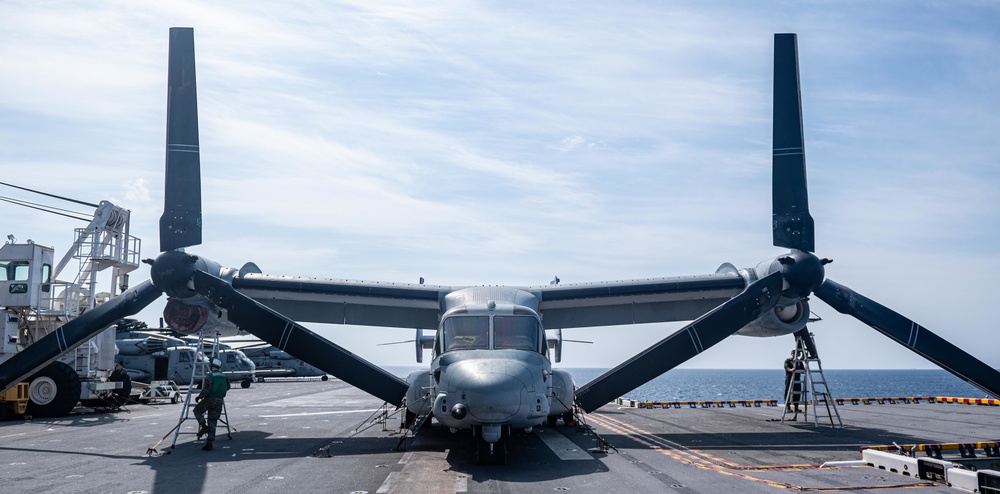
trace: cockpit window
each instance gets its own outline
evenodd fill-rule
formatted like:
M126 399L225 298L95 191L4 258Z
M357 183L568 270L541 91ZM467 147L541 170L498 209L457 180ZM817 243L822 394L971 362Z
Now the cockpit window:
M489 316L453 316L446 319L443 324L444 340L444 351L467 349L489 349Z
M539 333L537 321L534 317L526 316L506 316L496 315L494 319L494 349L514 349L534 351L538 351L538 341Z

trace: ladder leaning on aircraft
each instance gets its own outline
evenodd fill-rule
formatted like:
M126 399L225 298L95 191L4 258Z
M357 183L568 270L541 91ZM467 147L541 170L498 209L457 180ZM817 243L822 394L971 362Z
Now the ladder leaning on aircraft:
M815 256L813 220L808 208L795 34L775 34L772 212L773 245L791 250L750 268L738 269L727 263L713 274L623 281L525 286L449 286L266 276L251 262L236 270L183 250L201 243L201 192L193 29L170 29L165 205L160 222L160 255L150 263L151 282L142 283L111 303L125 312L139 310L164 292L169 297L164 316L171 327L194 334L198 330L232 332L239 328L393 405L406 405L414 418L428 414L454 431L471 431L479 445L477 452L480 463L506 462L506 438L515 430L527 430L571 413L571 405L590 412L704 351L732 334L763 337L791 334L806 328L810 295L855 318L993 396L1000 396L1000 373L912 321L824 276L827 260ZM568 373L552 369L551 362L560 360L561 333L543 329L541 316L550 328L570 328L694 320L689 324L589 383L576 387ZM438 328L433 338L418 330L417 346L429 345L434 356L428 369L414 372L404 381L305 328L300 321L408 328ZM0 372L0 387L9 385Z

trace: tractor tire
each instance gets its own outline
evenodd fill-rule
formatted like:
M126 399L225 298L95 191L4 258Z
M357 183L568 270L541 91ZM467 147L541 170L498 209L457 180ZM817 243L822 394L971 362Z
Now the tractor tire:
M61 362L57 361L50 364L29 378L29 402L27 407L26 414L36 417L59 417L67 415L76 405L80 401L81 383L78 375L71 367Z

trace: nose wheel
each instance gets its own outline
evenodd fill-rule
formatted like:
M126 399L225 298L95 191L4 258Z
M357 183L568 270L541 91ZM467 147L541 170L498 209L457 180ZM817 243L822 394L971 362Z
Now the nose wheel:
M510 426L506 425L500 426L500 435L498 440L493 443L488 442L484 437L484 429L482 425L473 426L473 433L476 446L476 456L478 465L507 465L507 444L510 434Z

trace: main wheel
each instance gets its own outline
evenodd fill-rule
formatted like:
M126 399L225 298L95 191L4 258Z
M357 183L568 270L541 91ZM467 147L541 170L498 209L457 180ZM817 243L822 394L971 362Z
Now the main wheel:
M241 388L245 389L250 387L252 382L252 380L248 377L241 381Z
M80 400L81 386L79 376L71 367L61 362L57 361L48 365L29 379L29 402L25 413L37 417L60 417L68 414Z

